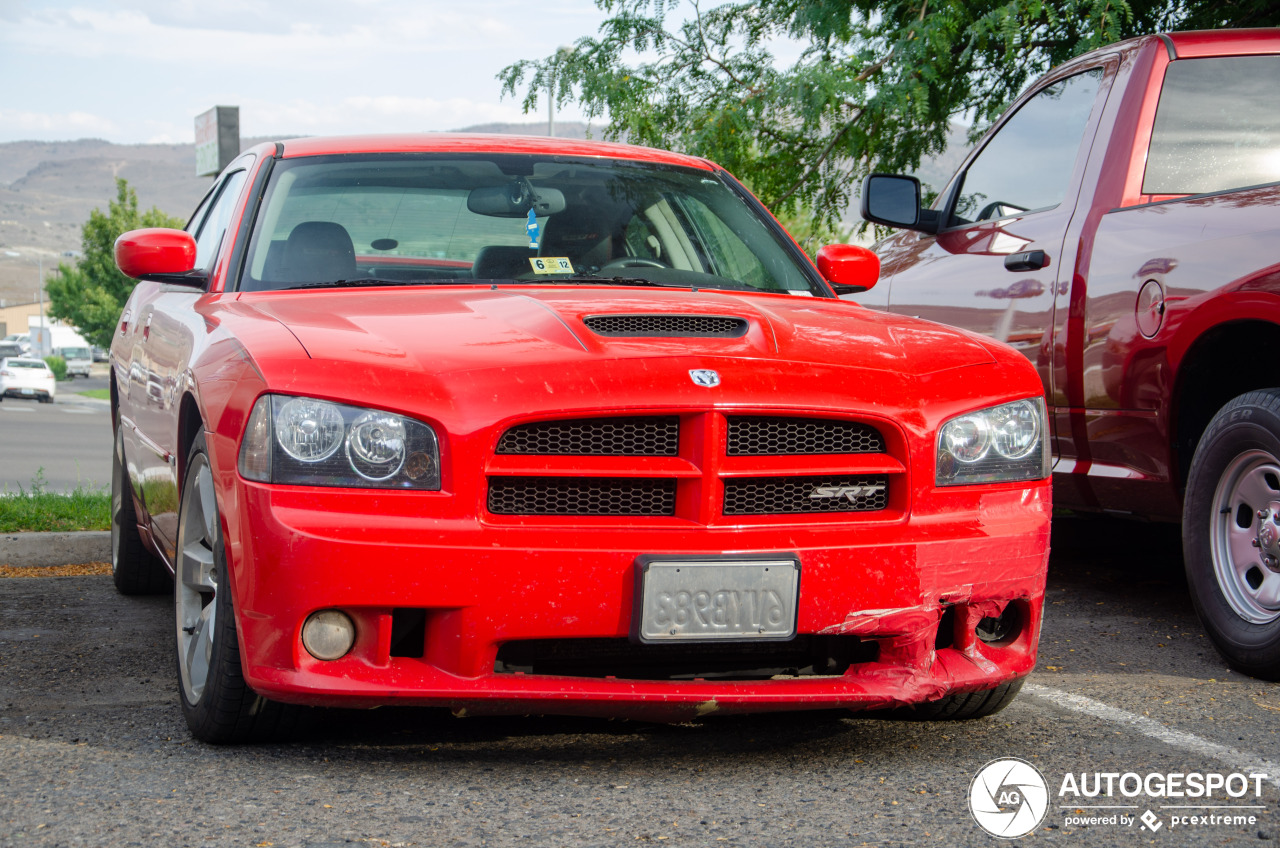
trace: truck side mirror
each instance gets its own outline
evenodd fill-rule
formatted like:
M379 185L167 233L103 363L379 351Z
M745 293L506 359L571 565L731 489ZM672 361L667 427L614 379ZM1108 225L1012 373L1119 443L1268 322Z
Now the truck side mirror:
M937 213L932 210L921 209L919 181L915 177L881 174L869 174L862 183L860 213L862 218L870 222L897 228L909 229L932 233L937 231Z

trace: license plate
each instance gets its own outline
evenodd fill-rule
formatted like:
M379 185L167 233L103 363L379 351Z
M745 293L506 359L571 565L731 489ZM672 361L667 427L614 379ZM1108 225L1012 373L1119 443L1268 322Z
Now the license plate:
M34 389L25 387L21 389L21 394L26 395L30 395L34 394Z
M640 642L789 640L795 636L800 564L795 559L778 559L739 561L727 560L709 561L641 558L638 579L639 622L633 631Z

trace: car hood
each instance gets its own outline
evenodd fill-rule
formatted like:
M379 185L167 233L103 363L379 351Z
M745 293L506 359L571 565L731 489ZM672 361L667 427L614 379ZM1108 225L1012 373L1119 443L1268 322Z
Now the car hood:
M419 289L398 291L343 290L278 292L242 296L240 305L287 326L313 360L331 360L353 366L388 367L435 375L505 367L561 367L621 360L678 357L712 360L765 360L781 364L841 366L912 377L995 361L987 348L964 333L926 322L874 312L850 302L803 297L677 290L594 288ZM604 316L639 316L666 336L612 336L593 331L583 319ZM740 319L741 335L707 336L680 324L679 316L722 316Z

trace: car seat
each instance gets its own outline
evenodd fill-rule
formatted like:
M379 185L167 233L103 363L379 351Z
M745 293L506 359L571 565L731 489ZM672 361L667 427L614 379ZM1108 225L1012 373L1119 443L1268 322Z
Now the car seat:
M341 225L334 222L310 221L301 223L293 228L285 244L279 275L280 281L292 283L317 283L354 279L357 273L353 242L347 230Z

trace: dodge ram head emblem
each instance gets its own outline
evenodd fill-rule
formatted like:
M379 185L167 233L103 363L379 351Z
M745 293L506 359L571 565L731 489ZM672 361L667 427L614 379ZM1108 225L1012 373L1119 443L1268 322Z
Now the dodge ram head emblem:
M821 486L814 489L809 495L809 499L846 498L851 502L855 502L858 498L871 497L883 493L886 485L882 483L873 484L846 486Z
M720 385L720 377L717 371L708 369L695 369L689 371L690 376L695 384L704 387L714 387Z

